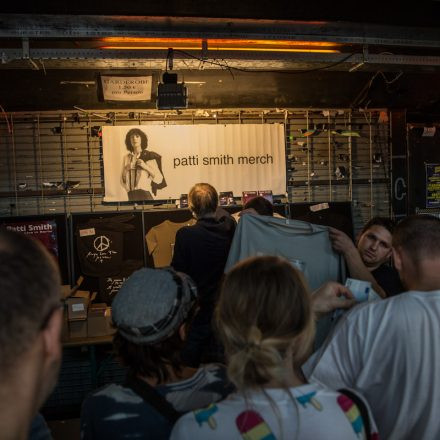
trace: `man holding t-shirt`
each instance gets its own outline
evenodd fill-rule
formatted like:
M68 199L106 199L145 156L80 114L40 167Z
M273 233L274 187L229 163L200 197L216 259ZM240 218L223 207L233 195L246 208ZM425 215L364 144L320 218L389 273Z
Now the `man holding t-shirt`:
M343 232L334 228L330 228L329 235L334 250L343 254L348 267L350 277L366 281L370 281L374 290L382 297L387 297L396 295L404 291L396 270L388 264L392 253L392 234L395 227L394 221L388 218L380 217L374 217L365 225L361 232L356 246L348 236Z
M338 324L331 339L302 367L308 380L338 389L348 387L360 392L369 402L382 439L393 440L440 439L440 424L438 420L440 409L440 371L438 367L440 360L440 346L438 342L440 331L440 219L430 216L411 216L400 222L393 233L393 253L395 265L407 292L382 301L377 301L359 306L344 316Z

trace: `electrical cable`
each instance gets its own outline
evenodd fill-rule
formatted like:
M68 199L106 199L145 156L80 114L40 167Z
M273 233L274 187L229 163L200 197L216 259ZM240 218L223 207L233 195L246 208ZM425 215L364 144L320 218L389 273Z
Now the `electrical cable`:
M391 93L389 86L395 82L403 75L403 71L399 71L393 79L389 80L386 76L382 71L376 71L373 75L367 82L360 92L353 101L351 105L351 109L352 108L356 107L363 103L367 98L372 85L377 76L380 75L383 79L385 83L386 87L387 93ZM363 107L367 108L370 101Z
M368 95L368 93L371 87L374 80L380 72L376 72L367 82L353 101L350 107L353 108L357 107L359 105L363 102L364 102Z
M167 54L166 62L166 66L165 71L167 72L169 67L170 72L171 71L173 70L173 64L174 52L173 48L169 48Z
M387 85L389 85L393 83L403 75L403 71L399 71L396 75L392 80L388 80L384 73L381 71L377 72L380 73L384 80Z
M90 114L90 115L103 119L108 120L108 117L100 115L96 113L91 112L91 113L75 105L72 107L81 112L87 116Z
M42 59L39 59L39 61L43 69L44 75L48 75L47 74L46 70L45 65Z
M7 124L8 132L10 134L12 134L12 131L7 114L2 106L0 104L0 110L1 110L3 114Z
M235 78L230 66L228 64L226 60L223 60L227 69L229 72L233 80L235 79Z
M183 50L175 49L175 52L183 54L188 57L201 61L224 68L224 69L233 70L246 73L267 73L290 74L300 74L313 72L328 69L334 67L343 63L355 55L357 53L352 53L348 55L340 60L334 63L316 68L312 69L304 70L257 70L241 68L236 67L232 67L217 61L209 60L201 58Z

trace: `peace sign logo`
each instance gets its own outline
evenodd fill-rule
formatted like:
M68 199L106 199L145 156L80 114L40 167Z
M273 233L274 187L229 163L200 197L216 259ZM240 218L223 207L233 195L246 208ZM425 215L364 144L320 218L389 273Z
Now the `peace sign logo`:
M102 252L106 251L110 246L110 241L106 236L102 235L97 237L96 237L93 243L94 247L97 251Z

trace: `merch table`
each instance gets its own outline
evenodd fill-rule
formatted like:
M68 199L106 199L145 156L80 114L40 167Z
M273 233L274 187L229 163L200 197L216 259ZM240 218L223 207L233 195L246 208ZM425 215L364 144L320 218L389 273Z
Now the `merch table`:
M87 395L106 384L115 383L119 384L124 382L126 374L126 369L120 365L114 354L111 335L91 337L70 338L66 332L61 339L63 347L63 357L57 384L54 390L43 407L42 412L47 420L59 420L79 417L82 403Z
M87 350L89 354L90 368L92 388L96 388L98 385L98 378L108 364L113 358L113 352L109 353L98 363L96 351L98 346L107 345L112 345L113 335L104 335L106 336L87 337L75 338L65 337L62 341L63 348L79 347L83 350Z

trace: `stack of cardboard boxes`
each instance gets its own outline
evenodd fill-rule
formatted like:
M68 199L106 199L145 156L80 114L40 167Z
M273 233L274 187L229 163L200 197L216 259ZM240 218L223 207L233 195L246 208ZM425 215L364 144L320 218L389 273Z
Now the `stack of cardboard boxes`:
M63 331L63 340L111 335L116 331L112 328L111 321L111 308L104 303L92 303L96 296L96 292L92 293L84 290L78 290L84 278L80 277L77 281L76 285L72 288L69 286L62 286L62 293L65 303L65 325Z

